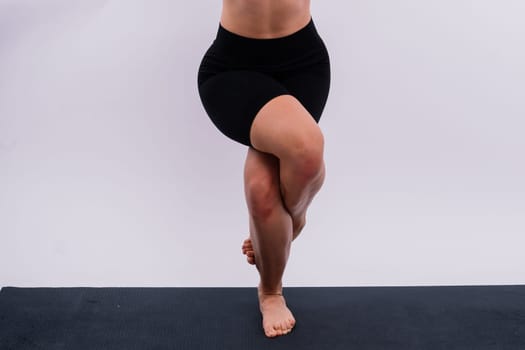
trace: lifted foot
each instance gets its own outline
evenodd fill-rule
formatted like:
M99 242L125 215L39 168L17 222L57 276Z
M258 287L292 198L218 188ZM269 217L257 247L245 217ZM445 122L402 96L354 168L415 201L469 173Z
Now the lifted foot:
M250 264L254 265L255 263L255 255L253 247L250 238L246 239L245 239L242 246L242 251L247 257L247 262Z

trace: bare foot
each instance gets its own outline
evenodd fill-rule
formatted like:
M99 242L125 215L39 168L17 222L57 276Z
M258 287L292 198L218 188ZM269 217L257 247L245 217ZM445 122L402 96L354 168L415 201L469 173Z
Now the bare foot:
M255 263L255 255L253 247L250 238L248 238L244 240L242 247L242 251L247 257L247 262L250 264L254 265Z
M295 325L295 319L291 312L286 305L285 299L282 295L282 292L267 293L262 291L260 285L258 288L258 293L260 309L263 317L263 327L266 337L274 337L287 334L292 330Z

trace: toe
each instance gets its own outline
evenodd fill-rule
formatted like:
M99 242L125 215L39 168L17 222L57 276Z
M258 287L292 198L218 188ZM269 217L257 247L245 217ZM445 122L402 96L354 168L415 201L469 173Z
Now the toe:
M275 330L272 328L268 328L270 329L265 329L265 332L266 336L271 337L275 337L277 335Z

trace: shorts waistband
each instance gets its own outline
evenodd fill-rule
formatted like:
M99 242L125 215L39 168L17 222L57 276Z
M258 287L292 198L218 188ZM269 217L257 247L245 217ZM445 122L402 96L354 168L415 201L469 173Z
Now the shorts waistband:
M228 52L232 57L236 57L240 59L257 61L269 64L291 60L310 54L315 51L323 50L323 43L318 33L312 16L307 25L295 32L285 36L273 38L252 38L243 36L232 32L223 27L220 21L214 45L224 52Z
M295 32L288 35L282 37L270 38L253 38L240 35L232 32L223 27L219 21L219 26L217 34L217 37L223 36L232 40L236 40L248 42L275 42L284 41L295 40L302 36L307 32L316 32L315 25L313 21L313 17L311 17L307 25Z

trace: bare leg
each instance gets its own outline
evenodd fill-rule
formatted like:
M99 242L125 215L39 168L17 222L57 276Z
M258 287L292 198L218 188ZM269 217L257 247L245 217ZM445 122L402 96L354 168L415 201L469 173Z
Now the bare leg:
M250 235L253 252L252 257L261 277L259 287L259 301L263 319L263 327L267 336L286 334L295 325L295 321L282 296L282 278L290 250L291 242L299 233L305 224L306 210L312 199L321 186L324 179L324 163L323 159L324 139L319 127L304 106L293 95L281 95L271 100L259 111L252 124L250 138L254 147L249 149L245 169L245 192L250 214Z
M280 167L280 192L285 207L292 219L293 225L292 241L298 236L306 223L306 211L316 193L320 190L325 178L324 149L324 137L318 125L306 109L293 95L281 95L268 102L259 112L253 122L250 137L254 147L258 150L275 156L279 159ZM242 250L248 256L247 260L250 264L255 262L253 251L249 241L245 241Z
M292 190L287 192L290 199L288 203L306 203L305 207L301 208L303 211L296 214L295 220L292 219L293 223L293 230L292 241L296 239L306 224L306 212L314 197L319 191L323 184L325 179L325 168L324 163L320 174L308 185L310 190L301 192L300 188L296 186ZM247 257L247 262L251 264L255 264L255 255L251 238L244 239L242 246L242 251ZM281 183L281 194L283 191L283 187ZM305 196L304 200L301 196Z
M255 263L260 276L260 281L258 289L260 309L263 317L263 326L266 336L272 337L289 333L295 324L295 320L282 295L282 278L289 255L292 238L292 220L288 212L285 208L280 194L279 175L279 162L275 156L250 148L246 159L244 179L245 183L245 192L249 213L250 238L253 245L253 255L257 257Z

